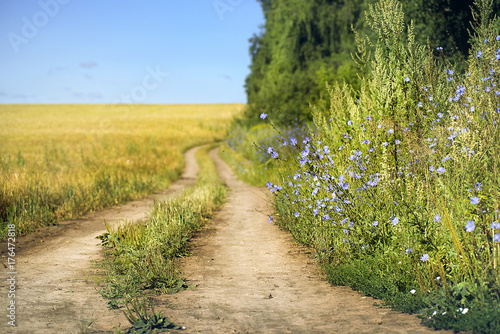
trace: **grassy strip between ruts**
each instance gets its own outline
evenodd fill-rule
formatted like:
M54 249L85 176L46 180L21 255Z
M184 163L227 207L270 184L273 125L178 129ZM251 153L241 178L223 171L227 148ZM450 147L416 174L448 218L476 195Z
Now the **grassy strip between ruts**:
M177 258L189 255L188 242L193 233L197 231L223 202L226 196L227 191L217 173L215 165L207 152L213 147L207 146L200 149L195 153L200 169L196 185L183 191L179 196L155 204L146 220L138 223L132 222L126 222L116 227L108 227L108 231L99 237L102 241L106 258L101 264L107 272L106 283L100 294L109 299L109 307L117 308L142 295L153 293L172 292L182 289L184 282L180 271L177 265Z

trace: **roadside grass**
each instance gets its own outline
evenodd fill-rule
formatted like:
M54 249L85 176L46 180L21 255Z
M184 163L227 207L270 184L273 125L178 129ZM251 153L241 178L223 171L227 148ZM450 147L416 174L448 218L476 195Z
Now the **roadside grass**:
M184 281L177 265L177 259L189 254L188 242L194 232L198 231L225 199L227 191L219 177L214 163L207 153L212 147L204 147L195 152L200 169L196 185L183 191L179 196L155 204L145 221L118 223L114 226L108 226L107 232L100 236L106 259L101 263L107 273L106 282L101 294L109 300L108 305L113 308L117 308L144 295L155 293L169 293L185 288Z
M6 238L7 224L15 224L18 235L30 233L42 226L53 224L60 220L75 218L89 212L144 196L157 190L168 187L171 181L177 178L183 167L183 152L189 148L201 144L222 140L231 121L241 110L244 105L234 104L230 105L0 105L0 208L0 240Z
M330 100L322 106L313 107L314 124L302 140L295 134L280 137L280 128L273 137L280 139L265 138L266 132L251 136L261 138L262 147L253 147L244 131L230 137L227 144L235 151L227 154L237 157L252 157L255 153L244 152L251 149L261 153L247 165L260 169L264 160L269 174L268 190L275 195L275 214L270 218L289 231L299 241L314 249L332 284L349 286L380 299L397 310L419 314L425 324L436 329L444 328L479 333L499 333L500 279L498 263L500 259L500 89L500 21L491 15L491 0L478 0L475 4L475 29L472 34L473 43L467 63L455 66L446 60L447 50L418 45L414 42L412 26L406 26L400 4L394 0L380 0L367 13L368 23L379 37L375 41L358 35L358 63L367 71L358 92L348 85L335 83L329 86ZM376 46L374 53L366 52L366 45ZM263 123L273 124L262 114Z

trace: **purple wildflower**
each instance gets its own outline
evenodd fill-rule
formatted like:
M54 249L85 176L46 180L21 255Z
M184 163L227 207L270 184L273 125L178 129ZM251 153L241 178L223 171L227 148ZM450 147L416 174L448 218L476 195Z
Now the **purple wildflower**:
M392 222L392 225L395 226L399 223L399 219L398 217L394 217L391 222Z
M498 222L494 222L491 224L491 228L494 229L500 229L500 223Z
M465 227L466 232L470 232L469 233L475 230L475 222L473 220L469 220L468 222L467 220L467 223Z

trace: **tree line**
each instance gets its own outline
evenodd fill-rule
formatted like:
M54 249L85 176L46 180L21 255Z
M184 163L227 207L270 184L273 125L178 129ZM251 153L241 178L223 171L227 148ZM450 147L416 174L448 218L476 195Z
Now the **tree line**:
M277 116L282 112L288 119L309 120L311 116L309 105L320 103L327 95L325 82L344 81L355 88L359 87L359 76L363 76L362 70L356 65L351 56L356 51L355 32L361 35L370 33L364 17L369 5L376 1L371 0L259 0L264 13L265 24L261 27L261 31L250 39L251 71L245 82L248 104L246 120L252 123L257 120L261 113ZM418 44L428 44L438 58L447 58L457 63L466 57L469 47L469 33L472 16L470 8L473 4L473 0L401 0L407 23L412 22Z

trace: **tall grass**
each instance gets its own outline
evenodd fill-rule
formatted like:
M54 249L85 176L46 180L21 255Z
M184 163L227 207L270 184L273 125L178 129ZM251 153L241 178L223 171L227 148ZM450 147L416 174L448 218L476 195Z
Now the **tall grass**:
M178 176L183 166L183 151L192 146L223 139L230 120L241 111L242 105L149 105L145 106L109 105L0 105L0 217L0 239L4 238L8 224L16 224L18 234L25 234L62 219L68 219L112 205L139 197L168 186L170 182Z
M365 72L360 91L354 91L348 84L331 85L328 107L313 107L314 126L306 137L290 150L290 146L276 145L260 152L275 162L274 170L280 172L268 186L276 196L277 221L299 240L315 249L333 284L346 284L380 298L399 310L420 313L427 324L434 327L497 333L500 329L500 278L498 272L500 241L500 179L498 173L500 158L500 92L498 76L500 69L500 22L491 17L491 0L476 1L475 14L476 23L469 59L464 72L446 61L447 50L429 48L415 43L412 26L406 26L400 4L394 0L380 0L366 14L369 24L378 37L375 41L358 35L358 52L356 59ZM374 46L375 51L370 53L367 46Z
M107 285L101 293L110 300L110 305L116 306L142 294L146 291L157 291L166 292L181 288L183 284L182 276L176 264L178 258L188 254L188 242L194 232L198 230L222 203L227 193L226 189L218 175L214 163L208 155L209 146L201 149L196 153L200 170L196 186L187 189L180 195L162 202L157 202L144 222L127 222L113 226L108 226L108 231L100 237L102 241L107 259L103 263L108 273Z

